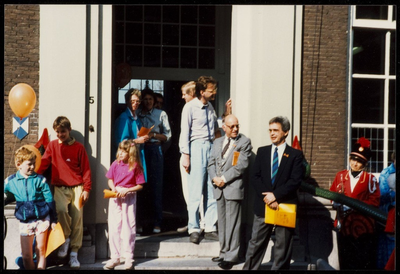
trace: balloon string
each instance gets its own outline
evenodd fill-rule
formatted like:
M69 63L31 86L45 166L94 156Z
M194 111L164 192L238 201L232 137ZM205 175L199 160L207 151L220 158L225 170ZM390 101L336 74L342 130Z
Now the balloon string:
M11 157L8 168L7 173L7 177L9 176L9 172L10 168L13 158L12 155ZM14 142L13 152L14 154L15 150L17 138L16 138ZM18 127L17 132L17 136L18 134L21 127Z

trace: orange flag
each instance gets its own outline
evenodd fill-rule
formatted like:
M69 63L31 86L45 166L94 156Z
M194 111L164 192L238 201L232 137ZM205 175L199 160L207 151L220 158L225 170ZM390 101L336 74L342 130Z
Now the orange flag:
M65 237L61 226L60 223L57 223L55 229L51 229L48 235L46 253L46 257L52 252L60 246L65 242Z

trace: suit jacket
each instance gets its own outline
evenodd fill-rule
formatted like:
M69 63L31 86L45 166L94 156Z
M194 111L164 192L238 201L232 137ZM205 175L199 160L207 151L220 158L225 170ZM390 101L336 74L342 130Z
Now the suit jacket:
M220 188L214 185L214 198L218 200L221 198L222 192L227 200L242 200L244 197L244 191L243 174L249 163L249 159L252 149L251 140L244 135L239 133L233 144L233 146L224 159L222 159L221 154L223 147L222 147L225 136L216 139L214 142L207 169L211 180L215 177L219 177L224 176L226 181L224 187ZM239 152L239 155L236 166L232 166L234 151Z
M303 155L302 151L293 148L287 145L281 159L275 181L275 182L272 186L271 179L271 151L272 145L265 146L258 149L251 178L251 182L255 190L256 194L254 202L254 213L260 217L265 216L265 202L263 201L264 195L261 194L264 192L273 192L277 202L280 203L288 203L297 204L297 190L301 184L304 172L303 163L302 165Z

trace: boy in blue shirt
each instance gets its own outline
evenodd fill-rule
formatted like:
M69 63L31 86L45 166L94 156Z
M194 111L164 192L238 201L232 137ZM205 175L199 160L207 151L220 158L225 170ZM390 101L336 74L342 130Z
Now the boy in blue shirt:
M46 260L45 256L48 228L54 229L57 222L57 217L54 199L44 176L36 174L35 169L35 164L36 156L34 152L23 146L15 152L15 164L18 170L17 173L12 175L5 179L4 184L4 193L8 196L14 195L16 201L15 216L20 222L19 227L23 263L26 270L36 269L33 259L33 252L32 247L34 239L36 235L36 255L38 262L37 269L46 269Z

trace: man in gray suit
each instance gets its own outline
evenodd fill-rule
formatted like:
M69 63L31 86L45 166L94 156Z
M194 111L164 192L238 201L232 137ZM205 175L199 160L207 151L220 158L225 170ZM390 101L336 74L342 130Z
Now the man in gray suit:
M211 180L214 187L214 197L217 201L218 223L220 250L219 257L211 258L215 262L219 262L217 265L223 269L231 269L233 265L238 263L238 255L240 244L241 206L244 195L244 191L243 174L248 166L252 149L251 140L239 132L239 126L238 119L233 115L226 116L222 127L225 132L225 136L215 140L209 160L208 171Z

